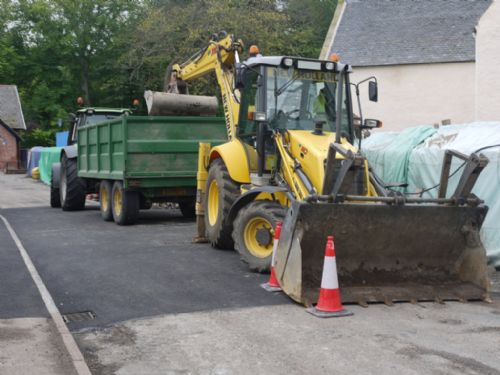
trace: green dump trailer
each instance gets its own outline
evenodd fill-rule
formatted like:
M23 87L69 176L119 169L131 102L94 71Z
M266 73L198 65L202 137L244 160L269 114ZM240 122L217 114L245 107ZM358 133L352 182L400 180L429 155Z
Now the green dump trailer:
M86 194L99 193L100 210L102 218L107 221L113 220L120 225L132 224L137 220L140 209L149 209L154 202L178 202L182 214L187 217L195 217L196 181L199 141L215 145L227 141L224 119L220 117L192 117L126 116L113 120L79 127L77 131L77 158L70 158L63 155L61 160L60 193L62 206L71 210L84 208Z

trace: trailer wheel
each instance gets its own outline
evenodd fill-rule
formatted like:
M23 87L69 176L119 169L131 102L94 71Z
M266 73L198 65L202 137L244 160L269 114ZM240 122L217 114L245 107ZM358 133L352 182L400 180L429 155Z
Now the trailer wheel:
M151 209L152 205L152 204L151 200L147 199L144 195L140 194L139 197L139 202L140 200L139 206L140 204L140 210L147 210Z
M196 203L194 199L194 197L192 200L188 201L182 201L177 204L179 204L179 208L184 218L188 218L191 219L196 217Z
M128 225L136 222L139 214L139 205L140 205L138 192L124 190L122 181L115 181L112 190L112 213L114 221L119 225Z
M101 216L104 221L112 221L113 219L112 205L111 201L112 191L112 183L108 180L102 180L100 183L99 192L100 208Z
M50 204L52 208L60 208L61 206L61 202L60 191L59 182L60 178L59 175L59 171L55 171L54 164L51 169L50 193Z
M77 162L77 158L68 159L66 155L63 155L61 162L60 191L60 203L63 210L66 211L83 210L85 206L86 190L86 183L82 178L78 177Z
M243 207L238 213L234 223L233 237L235 245L235 249L240 255L242 260L246 263L252 271L261 272L269 271L271 263L274 238L274 231L277 221L281 221L284 219L286 208L277 202L266 200L256 200Z
M207 236L213 246L222 249L234 249L234 244L232 237L233 225L226 220L233 203L240 194L239 184L232 180L224 163L221 159L217 159L211 165L208 173L205 196L203 204L205 211L204 219L205 223Z

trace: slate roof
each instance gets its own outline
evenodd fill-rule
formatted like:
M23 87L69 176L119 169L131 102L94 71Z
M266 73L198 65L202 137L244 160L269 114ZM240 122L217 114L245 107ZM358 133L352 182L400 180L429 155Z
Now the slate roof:
M15 85L0 85L0 117L7 125L13 129L21 129L26 130L26 127L17 88Z
M475 61L475 28L481 16L491 4L491 0L346 0L346 4L330 53L337 53L343 62L356 66L367 66L453 62Z

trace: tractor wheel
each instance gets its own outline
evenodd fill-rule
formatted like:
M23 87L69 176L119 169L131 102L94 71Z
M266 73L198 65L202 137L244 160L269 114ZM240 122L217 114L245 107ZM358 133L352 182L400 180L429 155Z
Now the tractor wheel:
M211 165L208 174L206 186L206 191L203 204L204 204L205 213L204 217L207 236L213 246L222 249L234 249L234 244L232 237L233 225L226 220L233 203L240 194L239 184L232 180L224 163L221 159L217 159Z
M184 218L189 218L191 219L196 217L196 203L194 197L192 200L186 201L182 201L177 204L179 204L179 208Z
M61 200L60 193L59 180L56 175L55 169L56 168L52 167L51 175L50 188L50 204L52 208L60 208L61 206Z
M122 181L115 181L112 190L112 213L114 221L119 225L127 225L135 223L139 214L139 205L140 205L138 192L124 190Z
M82 178L78 177L77 162L77 158L69 159L64 154L61 163L60 188L60 203L63 210L68 211L83 210L85 206L86 192L86 183Z
M99 191L100 209L101 215L104 221L113 221L112 205L111 201L112 193L112 185L111 181L107 180L101 180L100 185Z
M261 272L269 271L271 263L274 238L274 230L277 222L284 219L286 208L277 202L266 200L256 200L243 207L238 213L234 223L233 237L236 249L244 262L246 262L252 271Z

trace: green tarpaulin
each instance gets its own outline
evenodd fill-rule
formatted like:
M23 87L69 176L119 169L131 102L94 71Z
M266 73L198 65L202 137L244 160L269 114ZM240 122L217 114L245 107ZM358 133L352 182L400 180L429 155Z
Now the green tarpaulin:
M60 161L61 147L47 147L42 149L40 158L39 163L40 180L46 184L50 186L51 176L51 168L52 164Z
M414 148L428 138L436 133L436 129L431 126L420 126L406 129L400 133L391 133L388 135L381 135L384 133L379 133L378 137L374 135L366 140L362 146L363 151L371 163L375 171L380 178L388 184L406 184L408 181L408 166L411 154ZM398 189L404 192L405 189Z
M489 163L483 171L477 181L472 192L485 201L489 209L481 230L481 237L488 254L490 263L500 268L500 189L498 188L500 180L500 122L476 122L467 124L443 126L436 130L428 126L424 126L407 129L400 133L377 133L364 140L362 146L363 152L367 157L375 173L387 183L402 183L409 184L404 193L416 193L424 191L423 197L436 197L439 183L444 154L447 149L454 150L467 154L479 151L489 159ZM463 164L461 160L453 160L451 172L458 170L449 180L448 189L448 196L454 191L464 168L457 169Z

